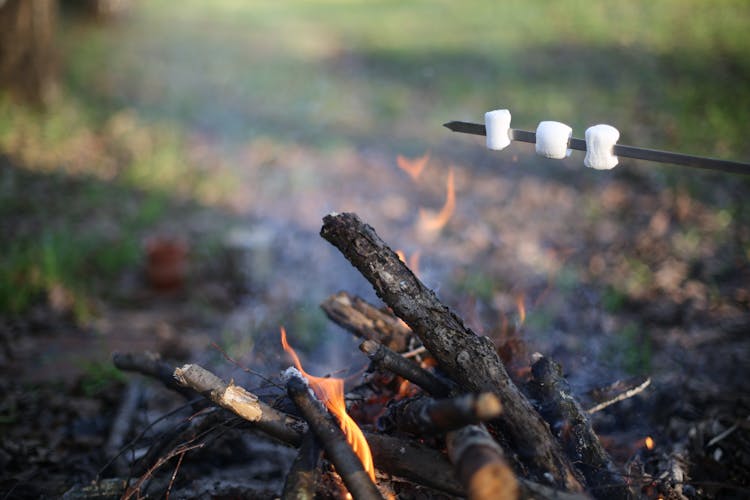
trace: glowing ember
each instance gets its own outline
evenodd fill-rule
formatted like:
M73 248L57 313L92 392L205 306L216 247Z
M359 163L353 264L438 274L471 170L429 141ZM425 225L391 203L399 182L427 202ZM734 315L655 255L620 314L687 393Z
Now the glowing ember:
M281 327L281 340L284 350L292 357L295 367L307 378L317 397L324 403L327 408L337 419L346 437L347 441L360 459L365 470L373 481L375 481L375 471L371 452L368 444L362 432L355 422L346 412L346 407L344 397L344 379L315 377L305 372L296 353L288 343L285 329Z
M428 151L422 156L417 158L411 159L398 155L397 158L397 165L410 176L413 180L417 180L430 158L430 152Z
M648 435L645 439L645 445L648 450L653 450L655 443L653 439L649 436Z
M440 230L445 226L452 216L455 209L456 203L454 181L454 171L450 168L446 185L446 200L443 207L437 214L433 214L424 209L420 209L419 218L422 227L429 232L436 232Z

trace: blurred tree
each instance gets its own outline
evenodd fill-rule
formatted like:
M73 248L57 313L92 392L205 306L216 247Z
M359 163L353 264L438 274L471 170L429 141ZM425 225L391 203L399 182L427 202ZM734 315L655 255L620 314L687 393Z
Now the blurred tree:
M57 89L57 56L54 43L57 17L57 0L0 0L0 88L8 90L17 97L33 104L42 105L49 103Z

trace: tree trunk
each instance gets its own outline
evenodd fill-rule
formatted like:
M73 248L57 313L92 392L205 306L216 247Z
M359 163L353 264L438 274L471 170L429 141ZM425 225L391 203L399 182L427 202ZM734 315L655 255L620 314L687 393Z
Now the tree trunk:
M55 0L0 0L0 89L5 89L21 100L36 105L48 105L56 89L57 65L57 56L54 45L57 17L57 5Z

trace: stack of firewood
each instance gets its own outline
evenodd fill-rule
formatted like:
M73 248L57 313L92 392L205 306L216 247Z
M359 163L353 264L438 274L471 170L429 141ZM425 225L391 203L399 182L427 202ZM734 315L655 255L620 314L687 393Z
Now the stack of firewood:
M396 480L411 484L423 494L493 498L631 498L636 495L630 482L617 470L593 431L588 416L575 399L557 364L537 354L532 366L530 382L519 388L511 379L490 340L473 332L425 286L369 226L352 213L326 215L320 235L340 250L371 284L388 308L378 308L342 292L327 299L321 306L331 319L364 340L360 349L371 359L371 370L400 377L419 389L397 398L377 382L389 378L370 375L351 411L354 416L367 414L367 390L389 395L390 400L380 408L376 426L364 425L377 473L375 481L368 475L336 422L299 376L286 377L288 403L284 412L232 382L228 383L198 365L186 365L176 369L153 356L117 354L113 360L119 368L148 374L188 397L197 408L211 407L189 426L155 444L141 462L143 471L171 445L212 425L238 416L248 425L300 450L286 481L282 498L312 498L320 488L320 473L332 466L354 498L377 498L397 492L389 484ZM415 359L434 359L435 369L426 368Z

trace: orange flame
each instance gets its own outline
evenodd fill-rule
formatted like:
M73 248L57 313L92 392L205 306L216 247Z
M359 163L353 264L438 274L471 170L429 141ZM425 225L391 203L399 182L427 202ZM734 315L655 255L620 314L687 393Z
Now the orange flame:
M446 200L443 207L437 214L433 214L424 209L420 208L419 217L423 227L429 232L437 232L445 226L452 216L454 212L456 203L454 180L454 170L450 168L446 184Z
M416 250L407 260L406 254L400 249L395 251L400 261L407 265L411 270L415 276L419 276L419 268L420 264L421 252Z
M653 450L655 443L652 437L648 436L645 439L645 445L648 450Z
M522 293L516 297L516 305L518 310L519 322L519 326L524 324L526 316L525 299L524 294Z
M347 441L361 461L365 470L373 481L375 481L375 471L371 452L368 444L362 432L355 422L346 412L346 406L344 396L344 379L315 377L305 372L296 353L288 343L285 329L280 327L282 347L292 358L295 366L308 380L318 398L324 403L326 407L337 419L346 437Z
M430 158L430 152L428 151L422 156L417 158L411 159L398 155L397 158L397 166L407 173L412 179L416 181L425 167Z

